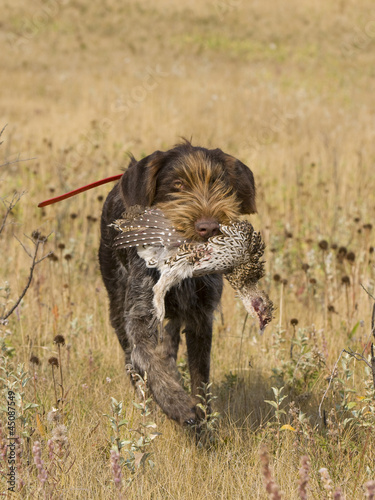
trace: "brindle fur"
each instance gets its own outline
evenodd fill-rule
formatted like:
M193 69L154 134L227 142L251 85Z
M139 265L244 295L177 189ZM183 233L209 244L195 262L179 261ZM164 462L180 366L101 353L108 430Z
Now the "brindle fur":
M126 363L142 376L147 372L147 380L155 401L169 417L181 423L194 423L199 416L196 408L197 398L203 383L207 383L209 378L213 315L220 301L223 284L222 275L209 275L198 278L187 279L167 293L165 300L167 323L165 327L163 343L158 343L158 332L150 329L152 314L153 288L159 277L158 271L147 267L134 248L119 250L113 249L113 242L118 233L110 224L133 205L158 206L185 237L197 240L203 240L196 226L198 221L214 221L224 225L241 214L256 212L254 179L252 173L243 163L217 149L213 150L193 146L187 141L166 152L156 152L138 162L133 158L121 179L109 194L104 204L101 223L101 240L99 252L100 268L110 301L110 318L126 357ZM192 394L191 398L180 385L176 364L176 360L182 327L186 337Z

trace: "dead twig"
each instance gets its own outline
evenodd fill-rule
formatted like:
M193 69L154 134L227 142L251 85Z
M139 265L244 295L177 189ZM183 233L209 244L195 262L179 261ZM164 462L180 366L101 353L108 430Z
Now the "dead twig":
M344 349L343 348L343 352L344 352L355 358L357 361L361 361L365 362L366 365L371 368L371 365L363 355L359 353L352 351L352 349L348 348L348 350Z
M375 301L375 297L366 289L362 283L360 283L360 285L367 294Z
M8 201L5 199L1 199L1 201L6 208L6 211L0 226L0 235L5 227L7 219L10 214L12 210L20 200L22 196L23 196L25 192L17 193L16 191L13 195L12 200Z
M21 242L21 245L25 251L32 259L32 263L30 269L29 276L26 284L23 290L20 295L11 309L3 314L0 318L0 323L4 323L7 319L15 310L18 306L24 297L27 291L31 284L35 267L51 254L51 252L45 255L38 259L38 255L39 247L43 245L47 238L43 237L42 238L36 237L33 241L35 247L34 252L32 255Z
M33 157L31 158L22 159L18 158L16 160L10 161L6 161L5 163L1 164L0 163L0 168L3 167L13 164L23 162L37 159L37 157Z
M5 161L5 163L1 164L0 163L0 168L3 167L13 164L26 161L32 160L36 159L36 157L24 159L20 159L19 157L15 160L9 161ZM7 124L1 129L0 133L0 137L1 137L4 131L7 126ZM0 141L0 145L3 144L3 141Z
M329 378L329 383L327 388L323 395L322 399L319 406L319 417L322 418L321 409L324 400L329 390L330 386L335 374L337 366L340 360L343 353L346 353L353 357L358 361L363 361L366 365L372 369L373 376L374 380L374 388L375 386L375 359L373 356L370 364L363 355L359 353L354 352L349 347L349 350L345 349L342 349L336 362ZM373 343L371 346L372 356L373 354Z

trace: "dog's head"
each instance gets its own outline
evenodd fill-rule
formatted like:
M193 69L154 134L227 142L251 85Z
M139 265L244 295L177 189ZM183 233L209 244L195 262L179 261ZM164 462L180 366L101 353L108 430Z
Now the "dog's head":
M121 187L125 208L135 205L156 206L163 210L174 226L188 238L198 240L205 239L219 233L219 224L227 224L242 214L256 213L254 177L251 170L237 159L224 153L219 149L210 150L199 147L194 147L187 141L166 152L157 151L138 162L133 158L121 181Z

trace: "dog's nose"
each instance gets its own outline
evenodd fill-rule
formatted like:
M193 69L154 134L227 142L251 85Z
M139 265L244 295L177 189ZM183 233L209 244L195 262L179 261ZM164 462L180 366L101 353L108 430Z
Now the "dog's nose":
M220 229L219 224L216 220L212 219L199 219L195 224L195 229L196 231L202 238L207 239L213 236L220 234Z

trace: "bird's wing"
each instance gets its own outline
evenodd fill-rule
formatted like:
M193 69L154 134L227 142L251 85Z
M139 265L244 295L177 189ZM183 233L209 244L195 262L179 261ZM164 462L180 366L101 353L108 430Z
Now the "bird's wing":
M121 233L115 239L114 248L123 248L136 247L146 245L150 245L162 247L177 247L184 243L185 239L176 231L170 222L160 209L142 209L138 213L134 210L123 214L123 218L115 221L111 225Z
M170 231L165 231L158 228L153 228L141 227L139 228L135 228L128 231L117 236L114 241L114 247L118 249L121 248L137 247L147 245L162 247L179 247L185 240L178 235Z

